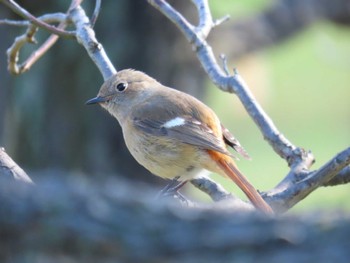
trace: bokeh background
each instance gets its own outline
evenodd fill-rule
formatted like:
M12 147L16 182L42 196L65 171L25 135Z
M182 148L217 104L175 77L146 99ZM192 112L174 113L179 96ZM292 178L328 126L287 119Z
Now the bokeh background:
M348 0L325 1L313 0L247 0L243 1L209 1L215 18L230 14L230 20L212 31L209 41L217 55L226 54L230 68L236 67L249 85L258 100L283 134L295 145L311 150L316 157L315 170L340 151L349 146L350 138L350 40ZM163 185L164 181L152 176L132 159L123 142L120 128L115 120L100 108L84 106L84 102L95 95L103 81L102 77L83 48L73 41L61 39L30 71L20 76L12 76L7 72L6 50L24 29L5 26L0 27L0 144L33 178L57 171L70 176L83 176L101 180L107 176L124 176L133 180L141 180L148 183ZM103 1L101 13L95 28L97 36L117 69L132 68L145 71L166 85L186 91L206 102L217 112L222 121L236 136L252 157L252 161L239 161L239 167L259 190L266 190L275 186L289 172L286 162L277 156L263 139L261 134L234 95L222 93L210 83L189 45L179 31L165 18L145 1ZM322 209L350 209L348 202L350 185L319 189L293 208L294 212ZM64 12L68 7L70 1L18 1L36 16L49 12ZM192 21L196 21L195 10L189 1L171 1ZM214 175L214 179L224 185L227 190L232 191L243 197L239 190L229 181ZM8 9L1 7L0 18L17 18ZM89 14L93 11L92 0L83 4ZM25 48L20 58L26 57L36 46ZM48 36L41 31L37 38L40 43ZM187 191L195 196L203 196L188 186Z

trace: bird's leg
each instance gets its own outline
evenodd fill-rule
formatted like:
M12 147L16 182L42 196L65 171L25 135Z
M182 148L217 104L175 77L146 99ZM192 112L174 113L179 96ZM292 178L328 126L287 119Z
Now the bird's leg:
M188 182L186 181L178 181L179 177L175 177L175 178L171 180L169 184L168 184L162 189L158 195L158 198L163 197L170 196L174 196L178 198L179 198L180 201L187 203L187 199L180 193L177 191Z

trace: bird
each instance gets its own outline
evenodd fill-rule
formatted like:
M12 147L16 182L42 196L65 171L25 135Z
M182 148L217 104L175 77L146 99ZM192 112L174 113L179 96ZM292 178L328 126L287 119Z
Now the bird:
M221 123L214 111L202 102L191 95L163 85L155 79L140 71L129 69L119 71L104 82L96 96L86 102L87 105L98 104L116 118L120 125L127 148L136 161L156 176L172 180L166 189L176 192L188 181L199 175L204 171L209 171L230 178L245 194L258 211L268 214L273 214L273 210L264 200L259 193L240 171L235 163L233 154L228 151L229 146L245 158L250 158L239 142Z

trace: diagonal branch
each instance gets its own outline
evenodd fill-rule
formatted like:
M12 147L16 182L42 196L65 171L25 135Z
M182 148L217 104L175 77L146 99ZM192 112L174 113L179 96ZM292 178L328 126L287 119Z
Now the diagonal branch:
M244 106L250 116L259 128L263 135L265 140L267 140L277 154L287 161L291 169L285 178L273 189L263 195L266 201L278 212L282 212L286 211L319 187L325 185L331 185L350 181L349 176L349 160L350 150L346 149L331 160L317 171L312 172L308 171L314 162L314 158L311 152L295 146L280 132L256 100L243 79L236 70L234 76L227 76L227 69L222 70L218 64L211 48L205 40L212 28L217 24L212 19L207 0L192 0L198 11L199 25L196 27L192 25L176 10L164 0L148 0L149 3L157 9L176 25L192 45L202 66L210 78L221 90L236 94ZM197 187L211 196L213 200L224 199L228 196L225 190L212 181L206 183L205 179L200 179L204 181L192 180L191 182Z
M1 178L6 178L11 180L14 179L17 181L22 182L28 184L33 184L33 182L31 179L23 169L16 164L6 152L4 148L0 147L0 174Z
M334 186L342 184L346 184L350 182L350 166L346 166L348 167L343 168L340 172L329 181L326 183L322 185L324 186Z
M84 46L90 57L99 69L103 76L104 80L106 80L117 72L107 55L102 45L96 38L95 33L91 26L89 19L83 9L78 5L71 10L69 16L72 22L76 28L76 35L78 43Z

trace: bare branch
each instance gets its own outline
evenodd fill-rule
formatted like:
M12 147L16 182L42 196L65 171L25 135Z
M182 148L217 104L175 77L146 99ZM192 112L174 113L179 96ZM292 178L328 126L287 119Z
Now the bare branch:
M0 147L0 175L3 179L3 177L7 177L9 179L14 179L17 181L23 182L29 184L33 184L33 182L30 177L26 174L26 172L17 165L6 152L4 148Z
M18 37L16 37L14 42L11 47L7 50L8 64L8 69L10 73L15 74L20 74L21 72L20 66L18 66L19 54L20 51L23 46L27 43L36 43L36 40L34 39L34 35L37 31L37 27L33 25L30 25L27 30L26 33Z
M214 25L209 6L207 1L196 0L192 0L197 9L197 11L199 15L199 23L195 30L200 37L204 39L207 37Z
M201 178L196 178L191 180L191 184L195 186L195 187L209 195L212 199L214 201L220 201L224 200L229 199L233 200L238 198L235 197L230 193L226 191L223 187L216 183L214 181L207 177L199 177Z
M21 20L15 20L3 19L1 20L0 21L0 25L8 25L13 26L26 27L30 25L30 22L29 21Z
M15 74L20 74L25 72L29 70L33 64L39 60L51 47L55 44L59 37L58 35L52 35L35 51L19 66L19 71ZM59 28L65 28L66 24L64 23L62 23L62 24L57 27Z
M93 28L96 22L101 9L101 0L96 0L95 5L94 11L92 16L90 20L91 26Z
M84 11L80 6L82 0L72 0L71 4L68 10L69 15L61 14L52 14L43 16L36 19L51 23L54 22L61 22L56 29L64 29L69 21L75 25L77 30L76 35L78 42L84 46L95 64L98 66L105 80L115 73L116 71L106 54L101 44L97 40L87 17ZM27 43L33 43L35 40L34 35L37 30L37 26L28 22L29 28L25 34L17 38L12 46L8 50L8 67L10 72L14 74L19 74L28 70L58 39L58 35L51 35L39 49L33 52L27 60L22 64L18 66L19 52L23 45ZM97 0L93 18L96 21L101 2ZM18 6L12 1L5 2L19 9L21 13L29 14L30 13Z
M213 23L215 27L218 26L227 21L230 19L230 15L225 15L224 17L214 20Z
M310 172L306 169L302 167L298 167L294 173L291 172L278 186L264 194L264 198L273 208L277 212L281 213L286 211L302 200L317 188L325 185L338 175L340 172L350 164L350 147L338 154L332 159L316 171Z
M2 3L7 6L14 12L24 18L28 20L37 26L45 29L50 32L58 35L62 37L70 38L74 38L75 37L75 33L62 30L54 26L52 26L37 18L20 6L15 2L12 0L1 0Z
M38 29L38 27L32 24L28 21L24 21L28 26L26 33L16 38L12 46L7 50L8 62L8 69L10 73L15 74L21 74L29 70L32 65L55 43L59 36L55 35L50 36L48 40L37 50L32 53L27 60L20 64L18 63L20 51L23 46L27 43L36 43L34 36ZM37 19L50 23L62 22L57 28L65 28L66 24L66 15L62 13L56 13L52 14L47 14L40 17Z
M90 26L89 20L84 11L80 6L75 6L77 7L72 9L69 16L76 28L76 36L79 43L84 46L88 53L90 57L99 69L103 77L105 81L110 77L116 73L116 70L111 62L108 57L102 45L96 39L94 30Z
M333 186L342 184L346 184L350 182L350 166L348 166L343 169L335 176L329 181L322 186Z

